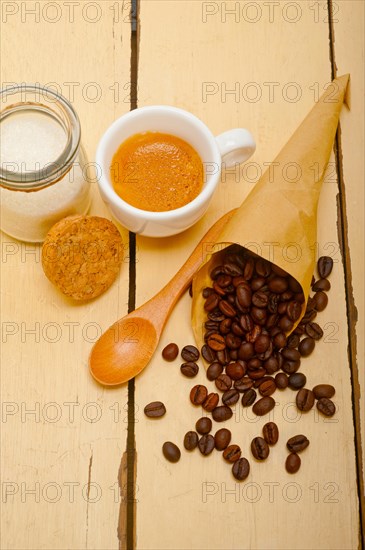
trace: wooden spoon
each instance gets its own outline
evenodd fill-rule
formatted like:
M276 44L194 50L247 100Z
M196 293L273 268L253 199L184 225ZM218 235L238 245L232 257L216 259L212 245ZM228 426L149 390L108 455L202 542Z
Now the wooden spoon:
M165 287L154 297L137 309L113 324L98 340L93 347L89 359L89 366L92 376L102 384L110 386L118 385L126 382L140 373L148 364L157 346L167 320L174 306L183 292L187 289L200 266L204 257L204 244L215 242L223 228L237 210L232 210L219 219L208 231L182 267Z

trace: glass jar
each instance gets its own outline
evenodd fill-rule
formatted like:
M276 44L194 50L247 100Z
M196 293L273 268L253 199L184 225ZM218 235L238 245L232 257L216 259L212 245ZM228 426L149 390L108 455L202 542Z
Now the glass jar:
M81 134L79 118L70 103L63 97L47 88L28 85L19 85L0 91L0 167L1 229L9 235L17 239L30 242L42 242L52 225L65 216L87 213L91 198L90 185L87 176L87 159L80 140Z

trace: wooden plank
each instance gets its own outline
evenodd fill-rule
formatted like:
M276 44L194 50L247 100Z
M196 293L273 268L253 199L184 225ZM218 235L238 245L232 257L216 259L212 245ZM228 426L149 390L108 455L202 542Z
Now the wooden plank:
M355 1L345 2L338 3L338 13L333 14L334 58L338 74L345 70L351 74L351 81L348 99L350 111L345 109L341 123L340 147L342 190L342 202L345 209L344 232L344 252L349 261L347 276L349 311L351 322L351 353L353 365L353 387L355 406L355 413L357 417L359 475L362 479L361 493L364 497L365 431L365 402L364 398L365 382L364 356L365 352L363 335L365 331L364 312L364 236L365 232L364 219L364 157L356 151L364 151L364 102L363 93L364 71L364 48L363 44L365 15L363 3ZM365 503L362 512L365 526ZM351 22L352 33L347 32Z
M126 444L127 422L127 387L109 391L94 383L88 372L87 361L90 349L98 334L128 310L128 232L122 230L125 246L125 257L119 279L102 297L87 304L75 305L61 296L46 279L40 266L40 247L17 242L4 235L2 242L1 283L3 323L2 390L3 412L1 434L3 496L2 501L2 549L43 549L118 548L117 530L120 501L118 482L118 471ZM94 157L96 145L102 133L115 118L129 110L130 75L130 40L129 5L115 2L71 3L51 2L2 2L1 74L2 84L26 82L48 84L71 100L81 118L83 143L91 161ZM110 217L93 183L92 213Z
M190 298L186 295L176 307L166 328L159 348L150 365L136 380L137 510L137 548L261 548L357 548L359 531L353 426L352 422L350 373L347 354L347 332L344 281L337 235L336 180L328 173L319 206L318 253L333 253L336 264L332 279L331 303L319 318L326 331L326 339L306 361L304 369L310 386L325 380L336 385L338 414L331 422L312 414L298 418L291 404L293 397L289 390L275 397L279 404L274 415L281 429L281 440L266 463L259 465L252 460L252 473L245 485L236 484L222 458L216 455L205 459L195 452L188 456L183 450L181 462L174 465L166 463L160 449L164 441L173 440L182 448L183 434L193 427L200 413L189 405L188 392L194 383L181 377L178 360L170 365L161 361L160 352L165 344L174 340L181 346L194 341L189 324ZM141 28L139 90L139 105L167 103L185 108L199 116L217 133L235 126L248 127L257 139L257 151L236 182L233 174L222 183L204 219L183 235L158 241L141 237L137 238L137 301L140 305L168 281L212 222L229 209L241 203L255 181L255 177L275 156L331 78L325 1L313 4L302 1L297 22L290 21L296 16L286 2L281 2L273 16L260 2L262 12L255 16L258 3L239 2L239 14L225 15L223 10L234 5L223 2L167 2L151 0L141 2ZM285 440L297 433L306 433L312 442L304 457L302 468L294 478L284 471ZM267 420L242 415L242 410L229 424L234 439L250 460L249 443ZM150 421L143 417L143 405L158 398L166 403L167 415L159 421ZM207 383L201 368L195 383ZM238 95L228 93L233 89L238 90ZM297 89L298 101L293 101Z

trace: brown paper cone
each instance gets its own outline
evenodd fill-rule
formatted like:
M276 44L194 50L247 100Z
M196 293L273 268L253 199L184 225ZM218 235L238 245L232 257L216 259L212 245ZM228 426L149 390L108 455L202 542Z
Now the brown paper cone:
M319 196L325 172L332 150L340 113L346 91L349 75L344 75L334 80L301 124L229 222L209 251L212 255L206 261L195 277L193 283L192 324L197 344L201 347L204 342L204 323L206 319L202 289L211 285L209 273L213 267L220 264L224 248L233 244L237 244L246 248L281 267L300 282L307 300L315 264L315 246L317 231L317 208Z

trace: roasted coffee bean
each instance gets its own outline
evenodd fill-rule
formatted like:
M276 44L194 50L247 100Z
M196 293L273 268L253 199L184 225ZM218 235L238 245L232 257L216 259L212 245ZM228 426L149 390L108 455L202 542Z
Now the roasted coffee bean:
M221 274L217 277L216 282L221 288L225 288L229 286L232 282L232 276L225 274Z
M286 360L291 361L296 361L300 360L300 354L298 350L286 347L281 350L282 357L283 356Z
M215 383L216 386L218 390L224 392L230 389L232 385L232 380L229 376L225 374L221 374L216 378Z
M284 361L284 362L281 368L282 368L283 371L289 375L293 373L297 372L300 366L300 362L299 360L297 361Z
M271 279L268 283L269 290L277 294L280 294L286 291L288 287L288 282L287 278L286 278L278 276Z
M315 283L312 287L312 288L314 292L321 291L329 291L331 287L330 281L328 279L324 278L325 279L320 279L317 281Z
M254 388L259 388L262 383L269 381L274 381L274 378L271 376L265 376L262 378L254 381Z
M255 267L256 269L256 273L261 276L266 278L270 275L271 271L271 264L266 260L262 258L258 258L256 261Z
M220 323L213 321L209 320L204 323L204 326L207 331L214 330L216 333L219 329Z
M162 357L167 361L171 361L175 360L178 355L179 351L177 344L173 343L169 343L162 351Z
M278 426L273 422L267 422L263 427L263 436L268 445L275 445L277 442L279 438L279 433Z
M309 441L306 436L305 436L301 434L291 437L287 442L287 447L290 452L292 452L297 453L302 451L309 446Z
M236 361L238 358L238 350L230 350L229 355L230 353L230 358L232 361Z
M209 393L202 405L202 406L206 411L210 412L218 405L219 399L219 395L216 393Z
M274 345L277 349L281 349L285 347L287 343L287 339L285 334L282 332L278 332L274 337L273 343Z
M255 402L257 395L256 391L252 388L245 390L244 392L241 401L243 407L247 407L252 405Z
M276 330L277 327L276 326L278 322L279 316L276 312L275 314L270 314L267 319L266 323L266 327L271 330L275 329L275 330L274 334L270 334L273 338L277 332L278 334L279 330L279 329Z
M213 288L215 292L217 295L222 297L225 296L226 292L226 290L224 288L220 287L218 283L216 282L213 283Z
M298 409L304 412L309 412L307 411L311 410L314 405L315 399L314 393L310 390L306 388L301 388L303 389L300 389L296 396L296 404Z
M221 406L217 406L212 412L212 415L213 419L217 422L222 422L228 420L232 417L233 413L231 408L225 405Z
M234 445L230 445L224 450L223 454L223 458L228 462L232 463L238 461L241 456L241 451L240 446L232 444Z
M242 393L249 389L254 385L254 381L248 377L246 376L241 379L234 382L234 388L240 393Z
M297 348L300 342L300 337L296 334L292 334L288 337L287 341L286 346L287 347L291 349Z
M208 313L208 319L215 322L219 323L225 319L225 317L224 315L218 308Z
M292 321L286 316L282 316L278 324L279 328L284 332L286 333L291 331L294 325L293 321Z
M259 393L263 396L265 397L270 396L276 391L276 385L274 381L275 380L267 380L263 382L262 382L259 387Z
M256 307L252 307L251 310L251 314L253 321L257 324L261 326L265 324L267 317L267 310Z
M192 362L186 362L188 363L184 363L180 366L180 370L183 375L189 378L193 378L194 377L198 374L199 368L199 367L196 363Z
M228 301L224 300L220 300L218 306L220 310L225 316L229 317L233 317L236 315L236 311Z
M263 378L266 374L266 371L264 367L261 367L255 370L250 370L248 371L248 375L251 379L256 380Z
M168 441L163 444L162 451L165 458L169 461L173 463L174 463L178 462L181 456L181 454L180 450L177 446L177 445L173 443Z
M273 293L269 295L268 309L270 313L274 314L278 312L277 311L279 300L279 295Z
M232 331L236 336L240 336L241 338L245 334L243 330L237 321L233 321L232 326Z
M289 287L293 292L297 293L301 293L302 291L301 285L300 284L297 280L290 276L289 279Z
M186 450L190 451L196 448L198 443L198 438L199 440L197 433L194 431L190 431L185 434L184 439L184 446Z
M227 448L231 440L231 431L225 428L222 428L217 431L214 437L215 441L215 448L220 451L221 451Z
M312 390L314 394L316 399L326 398L328 399L332 398L335 394L335 389L332 385L326 384L320 384L315 386Z
M209 363L211 363L216 359L216 355L215 353L208 345L204 344L201 349L201 352L203 359Z
M196 423L195 427L197 432L202 435L208 434L211 431L212 427L212 420L208 417L201 417Z
M256 437L252 440L251 445L251 451L254 457L258 460L264 460L269 456L270 450L270 449L266 441L261 437Z
M227 349L225 348L226 349L217 351L216 355L217 361L223 365L224 365L228 364L230 360L230 355Z
M252 302L255 307L261 308L265 308L268 306L269 298L268 294L264 291L260 290L255 292L252 296Z
M294 301L289 302L286 312L289 319L293 321L297 321L299 318L302 312L302 305L297 301L292 300Z
M198 443L198 447L201 453L202 454L206 456L210 454L214 450L215 444L214 437L210 434L205 434L199 439Z
M224 269L223 265L219 265L214 268L213 269L210 274L211 279L215 280L216 278L217 280L218 276L224 273Z
M207 343L209 347L215 351L220 351L225 349L226 347L224 336L218 333L214 334L213 334L208 338Z
M195 346L191 345L187 345L182 349L181 354L182 358L187 362L195 362L199 359L200 355L199 351Z
M254 271L255 266L254 261L252 257L248 257L244 267L244 271L243 274L244 278L248 281L252 278Z
M298 373L298 372L290 375L288 379L288 383L290 388L294 390L298 390L304 387L306 383L306 376L302 373Z
M319 291L315 293L314 297L315 303L315 307L316 311L320 312L324 310L326 307L328 303L328 297L326 293L322 291Z
M260 334L256 340L254 344L254 348L256 353L261 354L261 353L265 353L269 347L271 342L270 337L266 334Z
M323 397L318 400L316 405L318 410L323 414L328 417L330 417L334 415L336 411L336 408L334 402L329 399L325 397Z
M243 272L240 266L235 263L231 262L228 262L223 265L223 267L224 273L234 277L238 276L243 275Z
M214 292L213 288L209 287L207 287L203 289L202 294L204 299L207 299L210 295L214 293Z
M233 463L232 469L232 473L233 475L236 480L241 481L245 480L248 476L250 471L250 465L247 459L243 457Z
M211 363L206 372L206 373L208 380L212 381L222 374L223 370L223 366L218 362L215 362Z
M305 325L305 331L309 337L313 338L315 340L320 340L323 336L323 331L320 326L316 323L315 322L311 322Z
M228 318L229 319L224 319L219 325L219 332L224 335L229 333L231 329L232 321L232 319Z
M295 453L290 453L287 457L285 464L285 467L288 473L293 474L297 472L300 468L301 464L301 460L299 456Z
M153 418L157 418L161 417L166 413L166 409L164 404L163 403L159 401L154 401L156 402L152 402L145 406L144 411L144 412L147 417Z
M269 374L273 374L279 370L279 365L278 361L276 357L272 355L264 362L264 367L268 375Z
M226 335L225 340L227 348L229 348L231 350L235 350L239 348L241 344L242 340L239 336L234 335L233 333L230 333Z
M212 312L217 307L219 302L219 298L217 294L213 291L213 292L209 294L205 301L204 307L205 311L210 312Z
M254 347L252 343L247 342L243 342L240 347L238 353L239 358L246 361L247 360L251 359L254 355Z
M310 355L313 351L315 347L315 342L314 338L306 337L300 343L298 347L299 352L302 357L306 357Z
M305 324L309 323L313 322L317 315L317 311L316 310L312 310L312 311L307 312L303 317L300 324L303 325L307 325Z
M206 398L208 394L208 392L207 388L203 385L195 385L191 390L190 395L190 399L193 405L201 405L204 401Z
M236 287L236 294L239 305L244 308L248 308L251 304L252 292L250 287L246 284L241 284Z
M295 335L302 336L305 332L305 326L302 322L294 329L293 334Z
M256 292L266 285L266 278L262 276L260 276L253 279L251 281L251 288L253 292Z
M333 264L333 260L331 257L327 256L323 256L318 259L317 266L319 276L323 279L327 278L331 273L332 272Z
M287 308L288 306L287 302L282 302L278 304L278 307L277 312L279 315L283 315L287 312Z
M241 364L237 362L232 362L234 363L229 363L226 367L226 374L233 380L238 380L242 378L245 374L245 368Z
M235 389L230 389L223 393L222 400L223 404L225 405L232 406L238 402L239 398L239 392Z
M278 389L283 389L287 388L289 383L289 379L287 375L284 373L278 373L275 377L275 382Z
M240 324L244 332L250 332L254 327L254 322L252 318L249 314L245 313L246 314L241 315L239 319Z
M271 411L275 406L275 401L272 397L268 396L270 397L264 397L258 400L253 406L253 411L257 416L261 416L265 415Z
M250 332L246 334L246 341L250 343L254 343L258 337L261 333L261 328L260 326L256 324Z

